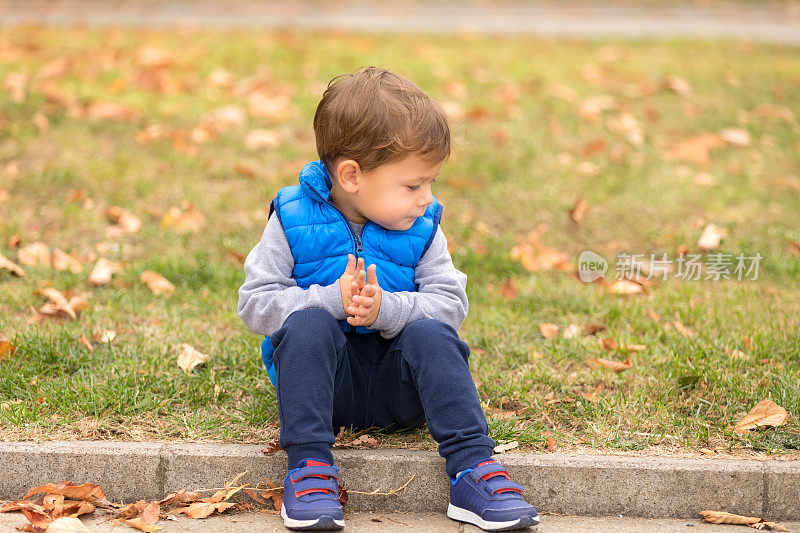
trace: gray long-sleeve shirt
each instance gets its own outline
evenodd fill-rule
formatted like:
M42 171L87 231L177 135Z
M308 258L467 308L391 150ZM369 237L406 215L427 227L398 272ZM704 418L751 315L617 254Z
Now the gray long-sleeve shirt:
M347 316L343 304L338 280L327 286L313 284L307 289L300 288L291 276L294 266L294 260L282 226L274 212L269 219L260 241L249 253L244 264L246 280L239 290L238 314L253 333L270 336L281 327L288 316L295 311L308 308L319 307L329 311L336 320L344 320ZM388 339L396 336L412 321L427 318L437 319L451 325L457 332L468 314L468 301L466 293L467 275L455 268L447 248L446 238L439 226L434 238L416 268L414 278L419 287L419 292L396 292L382 291L380 309L375 321L369 328L380 331L381 336ZM348 221L354 232L359 235L363 226Z

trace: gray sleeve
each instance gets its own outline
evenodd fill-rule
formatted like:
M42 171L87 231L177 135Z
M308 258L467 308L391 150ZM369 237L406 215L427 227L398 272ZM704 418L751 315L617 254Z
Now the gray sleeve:
M346 318L338 280L327 286L313 284L307 289L300 288L291 276L294 265L294 259L281 224L274 212L267 223L261 239L249 253L244 264L245 282L239 289L238 314L246 325L253 333L270 336L281 327L288 316L295 311L308 308L318 307L328 310L338 321Z
M466 293L467 275L455 268L447 247L447 241L440 226L431 244L415 269L415 281L419 286L418 292L403 291L399 292L382 291L380 309L375 321L369 328L380 331L383 338L392 338L399 334L410 322L421 319L432 318L440 320L451 325L457 332L468 314L468 301Z

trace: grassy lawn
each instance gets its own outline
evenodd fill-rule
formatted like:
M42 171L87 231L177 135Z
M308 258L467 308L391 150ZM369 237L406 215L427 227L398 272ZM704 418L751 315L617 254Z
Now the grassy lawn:
M67 251L84 264L80 273L26 265L24 278L0 269L0 330L18 349L0 360L0 439L156 439L263 442L278 434L275 396L259 357L260 337L247 331L236 314L237 290L243 279L242 258L261 237L268 203L280 187L296 183L301 164L316 157L311 119L329 78L375 63L406 75L443 103L451 117L455 149L433 192L446 206L442 222L456 267L467 273L470 313L459 334L472 347L471 366L497 443L516 440L530 450L588 448L607 451L741 453L756 451L791 453L800 447L800 253L790 244L800 242L800 49L724 42L669 41L591 42L513 38L373 36L277 32L145 31L23 28L0 31L0 253L14 262L31 242ZM715 253L761 255L757 280L653 280L640 295L611 293L616 254L700 253L697 240L709 222L727 232ZM584 283L567 269L529 270L519 256L545 253L550 248L565 253L573 266L582 251L593 250L611 263L606 283ZM757 402L770 398L790 412L789 423L741 436L730 430ZM48 287L85 298L89 305L74 319L28 320L49 301L40 291ZM119 234L105 215L110 205L126 209L142 221L138 232ZM183 342L212 357L187 375L175 363ZM91 285L88 275L99 258L121 263L109 284ZM177 287L172 296L153 294L139 277L152 269ZM380 438L383 445L433 445L425 431ZM633 364L620 374L585 362L597 357ZM563 336L572 324L605 326L596 335ZM646 346L638 351L602 348L600 339ZM589 209L578 224L568 214L580 196ZM104 330L117 332L112 342L79 343ZM561 332L550 340L540 333L539 323L557 324ZM180 212L202 214L183 224Z

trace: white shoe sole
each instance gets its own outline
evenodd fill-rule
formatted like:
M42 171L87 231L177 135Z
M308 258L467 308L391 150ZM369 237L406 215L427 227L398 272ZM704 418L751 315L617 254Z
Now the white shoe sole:
M447 509L447 516L452 519L457 521L470 523L482 529L489 531L499 531L516 529L520 529L524 527L535 526L539 524L539 518L520 518L510 521L500 521L494 522L485 520L471 511L457 507L450 503Z
M316 519L304 520L293 519L288 516L285 509L285 507L282 503L281 510L281 517L283 518L284 524L287 528L296 529L307 529L311 530L328 529L340 529L345 527L344 519L338 520L328 516L323 516Z

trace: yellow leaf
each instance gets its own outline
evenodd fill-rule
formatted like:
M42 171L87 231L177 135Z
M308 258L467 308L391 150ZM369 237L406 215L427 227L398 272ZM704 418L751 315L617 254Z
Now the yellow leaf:
M78 259L58 248L54 248L52 258L52 263L54 268L59 271L68 270L73 273L81 273L83 270L83 266Z
M25 276L25 272L23 268L11 261L5 257L0 252L0 269L5 269L12 273L11 274L21 277Z
M236 504L225 502L212 503L200 502L195 502L184 508L179 509L173 512L176 514L184 513L190 518L196 519L205 518L212 514L215 510L221 513L235 505Z
M49 267L51 266L51 254L47 245L41 242L34 242L20 249L18 253L18 260L22 265L33 266L40 264Z
M0 360L14 355L16 351L16 346L7 339L0 337Z
M785 424L789 418L788 411L771 400L765 399L760 402L755 406L751 410L746 416L735 425L734 432L741 434L748 430L761 426L767 426L776 427Z
M199 233L206 223L206 220L202 213L192 204L185 201L181 208L173 206L168 211L162 218L160 222L160 227L173 229L182 232L190 232Z
M494 453L503 453L510 450L518 447L519 445L518 441L510 441L512 442L495 446Z
M101 285L108 284L111 280L111 278L114 273L118 273L122 271L122 265L117 262L112 262L104 258L98 260L89 276L89 282L93 285Z
M587 358L586 361L591 368L596 368L598 365L618 373L632 368L632 362L629 356L624 362L614 361L601 358Z
M53 309L57 312L63 312L73 319L77 318L77 314L73 308L61 292L51 287L47 287L39 290L38 292L48 297L54 305ZM46 312L44 308L39 311L51 315L49 307Z
M726 235L726 231L710 222L704 229L697 243L698 248L705 251L719 248L720 242Z
M155 271L144 271L140 277L141 281L144 282L155 295L170 295L176 292L176 287L171 282Z
M547 339L551 339L557 336L559 330L558 326L554 324L544 323L539 323L538 327L543 336Z
M195 367L206 362L210 359L209 355L200 352L190 345L186 344L181 344L182 350L178 357L178 366L187 372L191 372Z
M129 234L136 233L142 227L142 223L139 218L123 208L116 206L110 206L105 211L106 218L115 225L106 229L109 236L118 236L122 234Z
M717 524L732 524L745 525L754 524L760 522L762 518L756 517L750 517L728 513L727 512L706 510L698 512L703 516L703 520L709 522Z

